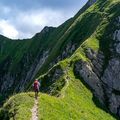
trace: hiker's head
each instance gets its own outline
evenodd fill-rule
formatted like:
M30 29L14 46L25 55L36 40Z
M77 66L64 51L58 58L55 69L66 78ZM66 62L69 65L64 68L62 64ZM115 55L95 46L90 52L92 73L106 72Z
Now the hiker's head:
M35 79L35 81L38 81L38 79Z

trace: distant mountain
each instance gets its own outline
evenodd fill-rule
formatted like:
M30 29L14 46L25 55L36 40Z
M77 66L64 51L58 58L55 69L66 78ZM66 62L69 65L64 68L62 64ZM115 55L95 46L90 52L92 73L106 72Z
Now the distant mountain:
M44 120L56 120L56 118L61 118L58 120L65 120L69 119L78 120L83 119L92 120L96 120L100 119L105 120L113 120L118 118L116 116L120 117L120 50L120 0L89 0L86 4L75 16L56 28L52 27L46 27L39 33L38 33L30 39L22 40L14 40L14 41L3 36L0 36L0 97L1 101L7 97L16 93L29 91L31 90L31 86L35 78L39 78L41 81L41 93L47 93L50 95L41 94L40 99L39 97L40 104L39 108L40 118ZM13 106L9 106L14 100L17 101L19 97L24 101L21 94L18 94L6 102L3 107L0 113L1 119L5 118L4 111L10 112ZM19 114L16 113L19 119L21 113L18 106ZM28 98L34 94L28 93ZM25 110L32 108L29 105ZM20 106L23 104L23 101L19 102ZM59 97L63 97L62 101ZM110 113L111 115L107 114L106 112ZM27 103L24 103L25 104L27 107ZM6 117L10 117L9 115Z

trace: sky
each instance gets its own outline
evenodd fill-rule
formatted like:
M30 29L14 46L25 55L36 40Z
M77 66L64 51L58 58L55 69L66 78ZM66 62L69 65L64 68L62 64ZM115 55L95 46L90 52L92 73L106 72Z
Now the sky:
M80 9L88 0L0 0L0 34L5 36L9 38L16 39L30 38L40 31L46 26L50 26L57 27L68 19L74 16Z

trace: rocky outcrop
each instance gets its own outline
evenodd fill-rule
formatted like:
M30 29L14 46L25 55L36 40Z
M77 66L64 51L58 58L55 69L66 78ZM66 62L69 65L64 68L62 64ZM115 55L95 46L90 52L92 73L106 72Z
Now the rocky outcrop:
M89 48L84 52L86 52L86 56L90 59L91 63L91 66L94 73L100 78L101 75L103 71L103 69L105 57L103 53L104 52L100 52L102 51L97 52Z
M46 35L55 30L55 27L51 27L45 26L41 32L36 34L34 34L36 35L32 37L35 38L33 37L38 37L38 38L42 35L40 34L45 35Z
M105 85L104 90L105 88L105 94L108 100L108 106L111 112L116 114L120 116L120 16L116 18L114 24L115 31L113 33L113 38L112 42L110 46L111 46L110 50L111 54L111 59L109 60L107 68L105 70L103 75L101 79L105 84L104 87Z
M87 4L90 6L94 4L97 0L89 0Z
M84 82L88 85L93 92L93 93L99 100L103 105L105 105L104 100L104 93L102 85L102 81L101 81L100 77L102 70L104 58L102 53L100 51L98 54L91 49L87 49L87 53L86 53L89 58L91 61L91 63L90 63L80 60L76 62L75 63L74 67L75 75L76 75L80 78L82 78ZM98 60L99 59L101 60Z
M45 26L41 32L42 34L49 33L51 31L55 29L55 27L51 27Z
M27 86L27 84L31 81L29 80L33 80L33 79L37 73L44 63L48 56L49 52L50 51L43 51L43 54L39 54L34 61L31 67L30 67L29 71L27 71L25 78L21 79L21 83L19 84L18 88L15 89L18 89L19 87L19 91L24 91L25 90L25 86Z
M103 81L104 85L105 94L107 98L108 106L111 112L117 114L119 112L120 108L119 109L120 104L119 100L120 102L120 73L119 75L120 71L120 60L116 58L112 58L114 59L109 60L109 62L108 66L105 71L101 79Z
M104 58L107 57L100 51L96 52L93 50L89 48L85 51L86 55L89 59L91 61L87 62L80 60L75 63L75 68L74 70L76 75L80 77L82 77L83 81L91 88L94 94L100 101L102 103L107 106L110 111L115 114L119 116L120 116L120 17L117 17L114 21L114 25L113 23L114 29L113 36L110 43L110 48L108 48L111 54L108 59ZM106 59L108 62L108 64L106 64ZM110 36L112 35L107 35Z
M41 82L41 91L47 93L51 95L59 96L59 94L60 90L64 87L65 83L65 80L63 79L59 79L63 76L64 72L63 69L58 65L54 67L53 67L50 71L39 79L43 80Z
M6 64L8 68L10 63L11 63L10 58L9 61L4 62L3 66L2 67L3 70L1 71L5 70L5 71L5 73L0 74L0 80L1 86L0 91L1 95L6 96L9 94L10 94L14 91L17 92L21 92L25 90L28 85L28 83L30 83L33 79L41 67L44 63L48 56L49 52L50 51L45 51L38 53L38 55L33 61L33 62L30 61L30 57L31 55L29 53L22 58L19 64L18 71L16 71L16 73L11 72L7 72L6 70L9 70L7 69L6 68Z
M58 57L52 62L50 63L50 67L51 67L55 64L64 59L71 56L77 48L78 47L76 43L72 43L72 41L70 41L70 42L66 44L66 47L65 45L63 52L62 50L62 54L61 52Z

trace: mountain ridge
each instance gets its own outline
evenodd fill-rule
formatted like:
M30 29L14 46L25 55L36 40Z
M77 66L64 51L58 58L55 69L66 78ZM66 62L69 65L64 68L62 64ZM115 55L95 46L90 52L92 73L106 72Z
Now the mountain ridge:
M81 107L80 101L85 105L85 100L82 101L78 100L75 94L75 90L77 94L80 90L82 92L80 97L82 98L84 93L83 89L74 89L77 88L81 88L81 86L88 87L86 91L91 97L87 102L90 102L94 109L96 110L100 107L110 113L115 115L120 116L120 108L119 102L120 98L119 94L120 90L119 85L119 72L120 68L119 49L119 35L120 23L119 19L120 13L120 1L118 0L115 1L111 0L100 0L94 1L88 1L91 2L96 2L83 12L83 10L78 12L75 16L67 21L57 28L53 28L49 30L45 28L45 32L39 33L30 40L28 41L19 41L19 44L14 42L8 45L0 41L0 46L5 45L5 48L4 53L0 52L0 56L7 54L8 55L3 57L0 61L0 68L2 68L1 72L0 77L1 84L5 84L3 80L4 80L8 77L9 82L11 78L11 83L17 84L19 86L10 91L19 92L27 91L31 89L31 85L34 79L37 78L41 80L41 87L40 91L48 94L54 96L59 97L65 92L70 94L66 98L68 101L68 103L73 100L73 107L75 102L79 103ZM52 105L52 99L59 107L54 110L61 112L62 104L64 107L64 104L58 100L59 103L55 100L56 98L49 96L43 94L42 99L43 104L40 105L44 108L39 108L42 116L45 120L43 109L45 109L45 105L44 100L50 100L49 104ZM75 115L77 114L78 116L82 113L76 113L74 109L73 112L74 114L71 115L73 119L79 119ZM73 84L72 88L68 85L67 87L68 91L66 90L64 91L68 78L71 85ZM10 65L12 60L14 60L13 64L16 65L9 68L13 75L9 75L10 73L8 66ZM48 111L45 113L49 116L52 114L55 120L55 116L50 112L50 108L48 107ZM98 119L93 116L90 118L89 115L82 118L84 119ZM94 114L101 119L105 119L107 114L103 113L105 117L102 118L98 113ZM0 89L3 93L8 92L12 85L10 87L8 88L3 87L3 90L6 89L6 91L2 91L2 89ZM66 106L66 112L67 114L63 116L66 118L69 110L70 106L68 104L68 109ZM94 96L91 96L89 93L90 89ZM94 104L99 106L93 106L93 98L95 99ZM9 49L13 46L17 47L12 50ZM69 98L71 94L74 98ZM2 49L4 49L0 47L0 51L3 51ZM67 70L70 70L68 76ZM25 46L21 46L23 42ZM9 54L5 52L9 50ZM20 76L24 77L21 80ZM84 109L88 106L84 106L83 109ZM78 109L76 105L75 104L75 108ZM12 53L16 50L15 54ZM78 87L76 84L73 83L78 83ZM117 118L111 118L112 119L118 119ZM17 74L13 74L14 73L18 72ZM76 99L79 101L74 101ZM97 103L95 102L97 98ZM66 101L62 100L66 103L67 105ZM110 119L109 115L108 119Z

